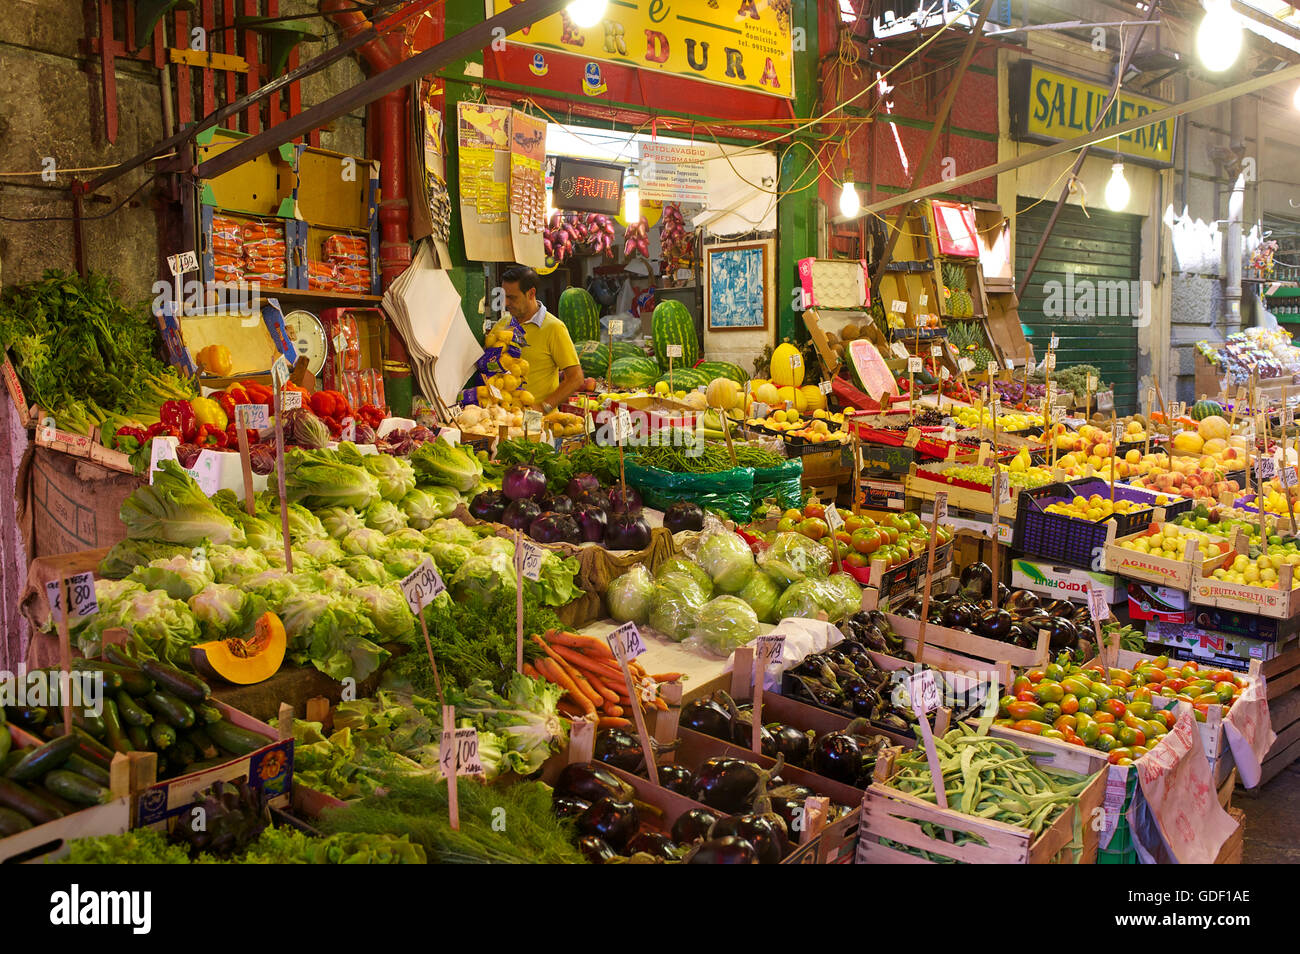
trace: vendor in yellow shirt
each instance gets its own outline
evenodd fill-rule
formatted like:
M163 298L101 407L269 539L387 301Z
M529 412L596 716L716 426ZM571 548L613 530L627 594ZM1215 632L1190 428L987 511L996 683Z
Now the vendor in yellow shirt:
M581 387L584 377L573 342L566 326L556 317L548 313L536 296L538 277L533 269L514 265L504 273L502 280L507 312L525 329L525 340L520 345L523 359L527 361L526 388L540 403L544 413L550 413ZM503 318L497 325L497 330L509 327L509 321Z

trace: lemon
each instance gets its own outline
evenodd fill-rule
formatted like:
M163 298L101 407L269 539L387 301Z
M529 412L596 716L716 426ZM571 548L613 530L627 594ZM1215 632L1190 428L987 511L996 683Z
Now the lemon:
M669 394L669 388L667 383L663 381L658 381L654 386L656 395L665 396Z

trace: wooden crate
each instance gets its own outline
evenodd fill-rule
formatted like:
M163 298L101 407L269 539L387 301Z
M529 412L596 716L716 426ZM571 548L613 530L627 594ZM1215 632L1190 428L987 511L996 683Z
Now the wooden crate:
M1190 589L1190 599L1193 604L1211 606L1229 610L1281 619L1289 619L1300 614L1300 589L1291 589L1292 566L1284 565L1279 572L1277 588L1269 589L1208 578L1193 578Z
M1274 699L1270 691L1269 708L1273 729L1277 737L1262 763L1261 786L1267 783L1300 758L1300 689L1294 689ZM1258 788L1246 794L1259 792Z
M968 511L991 514L993 507L989 486L981 487L965 481L955 481L951 483L943 476L945 470L953 465L945 461L919 468L915 465L911 466L905 485L907 496L933 502L937 493L947 493L949 506ZM998 508L999 515L1015 520L1017 509L1018 488L1011 487L1011 499Z
M1104 555L1104 570L1130 579L1139 580L1184 591L1189 591L1193 580L1209 577L1214 571L1228 561L1228 553L1206 560L1197 547L1194 535L1185 535L1185 549L1180 557L1146 554L1122 547L1122 543L1151 535L1150 529L1116 539L1116 525L1108 521ZM1222 537L1210 537L1214 540L1228 542Z
M1050 661L1049 641L1045 633L1040 635L1037 647L1030 649L992 639L955 630L930 622L925 627L926 643L923 660L933 665L941 665L935 660L944 658L940 650L951 651L966 659L978 660L993 664L1002 672L1010 672L1006 667L1027 668L1043 665ZM902 636L910 651L914 652L920 632L920 621L887 613L888 619L895 632ZM1002 685L1010 686L1009 677Z
M1300 644L1259 665L1258 670L1266 680L1266 697L1270 702L1283 696L1300 687Z

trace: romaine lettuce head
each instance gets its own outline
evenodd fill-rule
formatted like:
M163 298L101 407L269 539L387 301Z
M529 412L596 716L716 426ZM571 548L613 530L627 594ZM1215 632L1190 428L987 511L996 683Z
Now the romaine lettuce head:
M701 539L697 553L697 560L703 570L709 575L718 591L725 593L735 593L742 589L754 571L755 566L753 554L748 544L737 534L724 530L709 532Z
M389 500L378 500L367 509L365 516L367 526L388 535L405 528L407 524L406 517L402 510L393 502ZM378 455L386 457L390 455Z
M387 546L387 539L385 534L381 531L369 528L350 531L343 539L342 548L345 553L353 555L364 555L378 558L382 556Z
M771 576L776 583L783 588L805 579L824 579L829 575L832 562L832 554L826 546L801 534L790 532L777 533L770 548L760 555L759 564L764 572Z
M318 515L327 534L335 540L340 540L353 530L364 528L366 524L363 515L348 507L330 507L319 511Z
M125 539L113 545L98 566L97 581L102 578L119 579L126 577L135 567L149 564L155 560L180 555L189 555L194 548L188 546L144 540Z
M643 626L648 622L651 602L655 584L645 566L641 564L636 564L624 574L611 582L606 590L606 596L612 618L621 623L631 621Z
M471 450L463 446L453 446L442 438L424 442L410 454L410 462L414 467L419 483L448 486L467 494L475 488L483 474L482 464Z
M215 506L244 531L246 546L257 549L268 549L282 544L282 532L278 523L271 520L265 512L258 512L253 515L248 514L242 500L230 489L219 490L211 499Z
M713 598L702 607L692 625L691 634L705 649L718 656L729 656L735 649L748 643L759 634L759 621L753 609L742 599L736 596L726 595Z
M712 598L714 587L713 582L710 576L696 563L684 556L676 556L664 561L656 568L654 576L656 582L669 573L683 573L695 579L703 594L704 599Z
M245 533L212 503L186 471L174 460L163 460L151 483L138 488L123 502L119 512L129 538L196 546L203 544L244 544Z
M461 501L461 495L454 488L434 485L425 488L413 490L401 500L400 505L407 517L410 526L422 530L432 525L435 520L448 517L453 513Z
M207 548L206 555L213 569L215 582L220 583L238 583L246 577L254 575L270 568L268 561L262 553L252 547L240 548L225 546Z
M364 555L355 555L346 558L340 566L359 583L386 583L389 578L383 563L372 557Z
M136 567L128 578L138 583L147 590L164 590L171 599L186 600L214 581L215 577L213 567L204 555L206 548L195 548L193 556L178 556L153 561L146 566Z
M405 459L394 455L380 453L362 457L364 468L377 479L380 496L385 500L395 502L400 501L415 488L416 482L414 467Z
M781 589L767 572L758 572L751 575L750 579L737 595L751 606L760 622L773 623L777 621L776 606L781 594Z
M204 640L213 640L246 636L251 633L258 618L268 610L267 602L259 595L246 593L237 586L216 583L189 598L188 605L202 631Z
M372 674L390 654L365 637L376 634L375 628L357 600L343 594L305 591L289 596L280 612L295 662L309 661L318 669L337 681L349 677L360 681Z
M446 518L437 520L423 531L426 537L433 541L438 541L457 544L468 548L473 546L481 537L463 523L456 519Z
M334 451L294 448L285 453L285 482L287 495L291 502L300 502L311 508L350 507L359 511L369 507L379 496L379 482L373 475L360 465L343 463Z

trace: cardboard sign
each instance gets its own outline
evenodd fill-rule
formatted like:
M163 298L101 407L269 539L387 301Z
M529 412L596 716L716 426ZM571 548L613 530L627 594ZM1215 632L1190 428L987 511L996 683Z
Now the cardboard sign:
M86 617L98 612L98 607L93 574L90 570L68 578L67 586L69 602L72 608L72 617L78 619ZM62 619L62 605L60 597L60 579L46 581L47 602L50 609L51 621L59 623Z
M763 635L757 638L756 655L756 660L759 665L766 666L781 661L785 639L784 635Z
M939 691L934 676L933 670L926 670L910 675L908 689L912 707L918 718L923 718L931 712L939 707L941 700Z
M189 251L169 256L167 262L172 275L178 277L188 272L197 271L199 267L199 262L195 251Z
M1270 457L1261 457L1256 462L1255 469L1256 477L1261 481L1270 479L1276 476L1276 461Z
M430 559L426 558L419 566L402 580L400 585L403 593L413 613L417 615L447 588Z
M281 409L286 412L296 409L300 409L303 405L303 393L299 391L283 391L280 397Z
M608 643L617 660L621 662L631 662L645 652L646 648L635 622L628 622L621 625L607 636Z
M540 564L543 558L545 551L529 541L520 540L521 556L521 573L523 577L535 582L540 580Z
M1293 466L1286 466L1281 473L1281 482L1283 487L1289 488L1297 485L1297 469Z
M264 404L241 404L235 406L236 419L242 421L245 428L251 430L269 430L269 407Z
M543 416L540 411L532 409L526 409L523 413L524 426L529 432L540 433L542 426Z
M891 311L898 314L903 314L907 312L908 304L905 300L898 300L896 299L891 301Z
M1088 602L1091 618L1096 622L1101 622L1110 618L1110 609L1105 590L1090 582L1088 586Z
M444 728L441 733L440 748L440 767L445 777L451 775L453 764L456 776L477 775L485 775L485 771L481 763L477 730L471 727L464 728Z
M611 319L608 323L608 328L610 336L621 336L623 333L623 319Z
M673 358L680 359L683 355L683 347L679 344L670 344L666 346L666 353L668 358Z
M844 525L844 521L836 506L832 505L826 509L825 513L826 523L832 534Z

